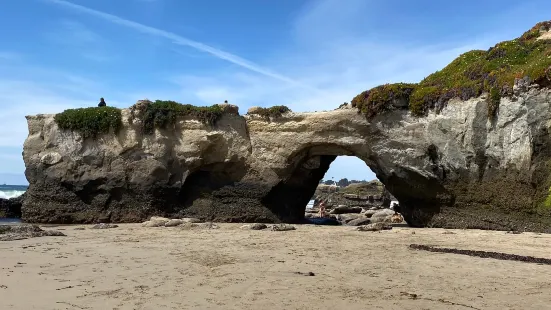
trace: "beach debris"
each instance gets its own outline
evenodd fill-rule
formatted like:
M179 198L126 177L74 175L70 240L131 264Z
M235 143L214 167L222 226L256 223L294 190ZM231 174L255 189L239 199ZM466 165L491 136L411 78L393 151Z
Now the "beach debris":
M457 254L466 255L476 257L486 258L490 258L502 260L508 260L540 264L551 265L551 259L545 258L540 258L536 257L502 253L498 252L479 251L471 250L466 250L451 248L442 248L425 245L414 244L410 244L410 249L422 250L431 252L435 252Z
M95 225L90 229L108 229L117 228L118 226L119 225L104 223L100 223Z
M418 295L414 293L404 292L399 293L403 296L405 296L412 299L417 299L418 297Z
M355 229L358 231L373 231L390 230L392 229L392 225L386 223L378 222L379 223L375 223L362 226L359 226Z
M77 227L73 229L76 230L80 231L85 230L85 227Z
M306 276L314 276L316 275L312 272L306 272L308 273L297 271L299 272L293 272L296 274Z
M272 230L275 231L285 231L296 230L296 228L294 226L282 223L283 224L276 224L272 226Z
M22 224L20 225L0 225L0 241L9 241L20 240L30 238L48 236L67 236L60 231L54 230L42 230L39 226L31 224Z

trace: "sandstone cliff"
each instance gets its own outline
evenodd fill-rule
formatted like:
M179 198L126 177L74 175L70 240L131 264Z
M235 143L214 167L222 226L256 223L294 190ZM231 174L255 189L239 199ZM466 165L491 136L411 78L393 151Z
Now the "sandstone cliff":
M24 145L24 158L29 186L22 210L22 219L27 222L84 223L103 221L122 222L143 221L152 215L197 217L217 221L297 222L302 219L306 205L333 159L340 155L352 155L362 159L400 202L401 211L409 225L427 226L551 231L551 211L542 203L548 193L549 158L550 91L530 89L512 98L502 98L497 117L487 119L488 102L484 96L464 101L453 99L439 112L431 111L424 117L415 117L406 110L397 109L369 119L348 106L331 111L311 113L286 113L270 120L255 114L247 115L225 114L215 125L206 125L192 118L179 118L172 129L155 129L154 134L145 134L140 128L143 121L143 102L122 111L122 126L120 130L85 139L77 132L59 129L52 115L28 116L29 135Z

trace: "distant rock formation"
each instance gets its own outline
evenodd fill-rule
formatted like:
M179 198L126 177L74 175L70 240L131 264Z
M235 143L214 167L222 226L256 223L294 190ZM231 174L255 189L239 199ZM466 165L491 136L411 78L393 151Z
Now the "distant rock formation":
M335 207L339 205L363 207L364 208L374 207L379 208L389 208L392 196L385 188L383 184L379 181L375 180L370 182L360 183L354 183L344 187L340 187L329 185L319 184L313 197L315 201L315 205L316 207L321 200L326 201L326 207L329 208Z

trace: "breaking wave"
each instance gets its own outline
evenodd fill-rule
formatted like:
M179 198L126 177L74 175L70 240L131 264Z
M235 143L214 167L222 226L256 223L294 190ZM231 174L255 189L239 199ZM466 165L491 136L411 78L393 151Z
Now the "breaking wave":
M15 198L21 196L27 190L27 186L11 185L0 185L0 198L6 199Z

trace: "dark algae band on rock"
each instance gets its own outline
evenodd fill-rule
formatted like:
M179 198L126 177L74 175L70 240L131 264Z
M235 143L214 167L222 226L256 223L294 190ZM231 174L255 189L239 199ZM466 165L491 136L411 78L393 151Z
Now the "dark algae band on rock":
M451 98L459 98L463 101L480 96L483 92L488 92L488 115L491 119L495 114L501 97L513 96L513 89L516 79L524 79L543 88L551 84L551 40L540 38L550 30L551 22L541 22L518 38L513 40L501 42L487 50L474 50L462 54L442 70L435 72L416 84L399 83L383 85L363 92L352 99L351 103L370 118L387 110L399 108L408 108L413 114L421 116L426 114L429 109L442 108Z
M21 209L23 222L47 223L142 222L153 216L178 217L187 216L209 221L242 222L303 222L306 205L315 193L318 184L337 156L355 156L366 163L389 192L399 201L400 212L409 225L417 227L472 228L524 231L551 232L551 211L549 193L551 182L551 141L549 131L551 120L551 91L548 86L549 46L549 23L542 23L518 39L501 43L486 51L474 51L463 54L446 67L416 84L407 83L382 85L357 96L352 103L330 111L297 113L284 106L250 108L246 115L239 115L237 106L226 104L198 107L167 101L140 100L128 109L92 108L69 110L57 115L27 116L29 134L25 142L23 155L29 187ZM68 130L80 131L85 139L76 134L61 134Z

